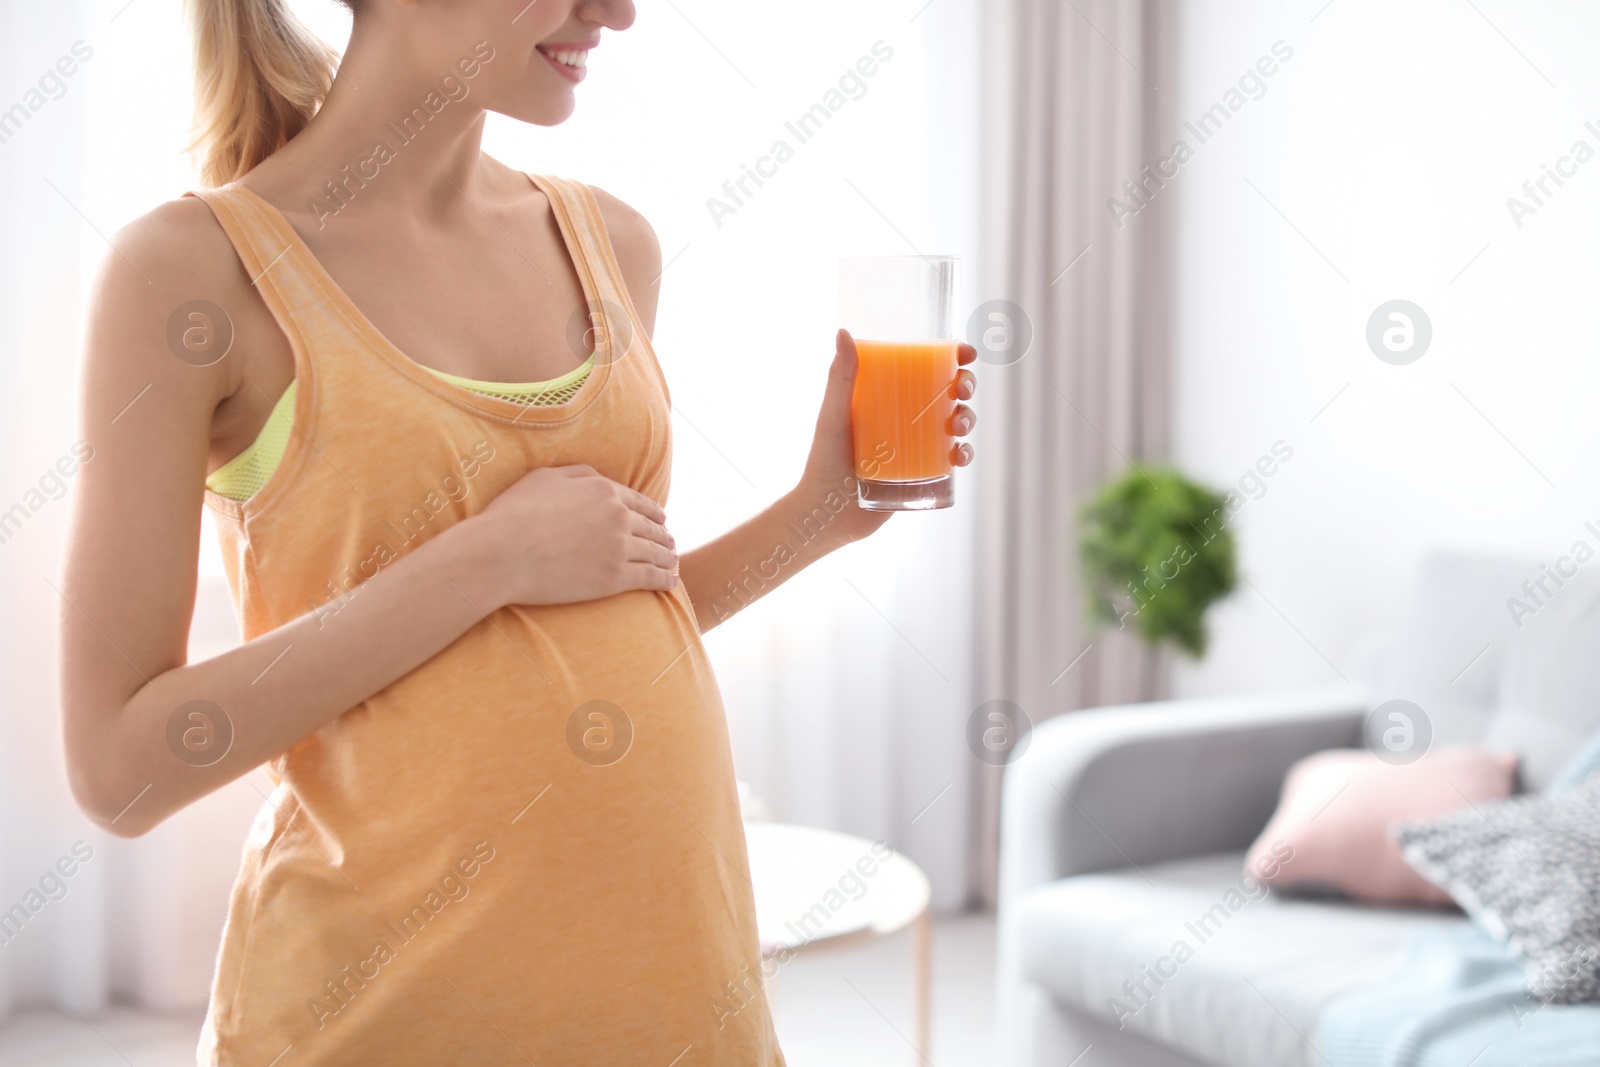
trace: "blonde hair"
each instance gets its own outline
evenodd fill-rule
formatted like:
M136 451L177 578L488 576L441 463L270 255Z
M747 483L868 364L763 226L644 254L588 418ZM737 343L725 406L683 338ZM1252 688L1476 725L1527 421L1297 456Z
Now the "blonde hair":
M199 157L202 181L211 186L223 185L243 176L302 130L328 95L339 58L336 51L309 31L288 9L284 0L185 0L195 41L196 103L195 139L190 147Z

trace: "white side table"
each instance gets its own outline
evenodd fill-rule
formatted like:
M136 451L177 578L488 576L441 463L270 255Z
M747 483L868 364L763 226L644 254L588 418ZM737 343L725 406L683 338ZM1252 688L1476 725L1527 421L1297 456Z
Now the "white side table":
M927 877L913 862L884 845L833 831L769 822L745 823L759 937L764 961L790 953L891 935L914 924L912 954L915 1049L920 1061L928 1052L931 990L931 942L930 889Z

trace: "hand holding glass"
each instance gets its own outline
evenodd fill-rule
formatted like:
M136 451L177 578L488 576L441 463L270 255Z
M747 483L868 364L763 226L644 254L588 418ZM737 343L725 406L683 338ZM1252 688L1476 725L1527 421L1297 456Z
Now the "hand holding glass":
M958 342L954 334L953 308L955 257L897 256L840 259L839 266L839 310L841 325L854 340L859 365L852 398L853 443L859 507L876 511L929 510L953 505L952 417L957 404Z

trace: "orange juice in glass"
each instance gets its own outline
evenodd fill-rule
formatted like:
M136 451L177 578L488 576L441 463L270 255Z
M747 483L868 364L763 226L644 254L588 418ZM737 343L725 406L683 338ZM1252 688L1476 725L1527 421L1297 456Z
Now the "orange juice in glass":
M955 257L946 256L849 257L839 261L839 309L841 325L853 338L859 362L852 400L854 458L859 507L877 511L929 510L953 505L952 418L956 404L957 352L953 313Z

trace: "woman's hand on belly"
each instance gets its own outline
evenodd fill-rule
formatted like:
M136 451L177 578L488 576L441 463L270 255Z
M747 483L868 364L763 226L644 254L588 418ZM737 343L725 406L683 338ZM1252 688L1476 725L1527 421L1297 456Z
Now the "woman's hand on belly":
M561 604L593 600L632 590L669 590L678 583L678 558L673 537L665 528L665 512L649 497L600 474L586 464L535 469L513 483L467 524L473 527L484 565L493 568L503 582L505 604Z

